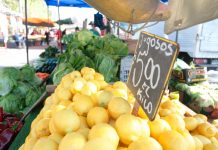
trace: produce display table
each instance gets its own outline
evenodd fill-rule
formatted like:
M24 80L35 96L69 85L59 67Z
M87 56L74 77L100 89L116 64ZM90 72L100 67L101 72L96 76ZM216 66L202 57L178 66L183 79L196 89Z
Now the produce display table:
M24 143L26 138L28 135L29 134L32 121L34 120L39 113L43 107L43 103L42 103L39 105L34 109L33 110L26 119L25 122L24 126L22 128L18 134L9 148L9 150L16 150ZM44 97L42 101L44 101L47 97L48 96L52 93L53 93L56 87L57 86L51 85L47 85L46 88L46 92L48 93L46 97L45 98L42 94L42 97Z
M200 113L205 115L212 119L217 119L218 117L218 111L217 109L218 105L217 101L218 95L218 90L217 85L213 85L208 83L201 83L189 85L184 83L180 83L172 80L171 82L171 86L173 89L174 90L179 91L180 95L180 101L193 110L197 113Z
M34 109L27 118L26 117L25 123L23 127L16 137L13 142L9 148L9 150L15 150L19 149L19 148L25 141L25 139L29 133L32 121L34 120L39 113L43 106L42 103L41 105Z

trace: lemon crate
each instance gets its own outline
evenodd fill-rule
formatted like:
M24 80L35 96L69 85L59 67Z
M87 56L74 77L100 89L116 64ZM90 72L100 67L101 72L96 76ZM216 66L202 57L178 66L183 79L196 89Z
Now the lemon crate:
M120 81L127 82L128 77L131 67L133 60L133 55L129 55L121 59L120 72Z

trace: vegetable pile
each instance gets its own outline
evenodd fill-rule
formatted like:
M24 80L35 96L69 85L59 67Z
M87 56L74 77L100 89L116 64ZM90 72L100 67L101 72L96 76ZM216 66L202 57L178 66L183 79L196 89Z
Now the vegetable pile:
M107 35L102 38L95 36L91 32L87 30L83 30L73 35L65 36L63 40L67 45L67 49L65 53L60 56L58 66L53 75L53 80L54 84L58 84L63 76L69 73L74 70L81 70L81 68L85 66L93 68L97 71L104 75L106 82L113 82L119 80L119 75L118 75L120 63L120 59L128 54L128 49L127 45L119 39L112 35Z
M45 100L45 104L41 111L32 123L30 132L24 143L18 150L24 150L27 148L34 150L217 150L218 146L218 131L214 124L209 123L206 116L199 114L187 117L185 107L178 101L178 94L174 93L164 95L161 102L158 112L154 121L150 121L140 106L137 117L131 114L132 110L132 106L135 102L134 96L127 87L125 83L118 81L113 84L109 84L104 81L104 77L91 68L85 67L78 71L74 71L64 76L52 95Z
M16 115L12 114L8 114L4 112L3 113L3 109L4 108L0 107L0 150L4 150L8 148L9 144L13 141L13 139L20 130L21 129L23 125L22 122L18 122L20 121L20 117Z
M57 59L59 52L58 48L49 46L49 47L44 50L46 51L40 54L40 59L39 59L34 63L36 63L35 68L37 73L38 72L49 73L50 74L55 68L57 64Z
M35 74L35 69L27 65L19 69L11 67L4 68L0 69L0 106L3 107L4 111L8 113L19 113L20 111L24 111L25 108L31 106L41 95L43 88L44 87L40 87L41 81Z

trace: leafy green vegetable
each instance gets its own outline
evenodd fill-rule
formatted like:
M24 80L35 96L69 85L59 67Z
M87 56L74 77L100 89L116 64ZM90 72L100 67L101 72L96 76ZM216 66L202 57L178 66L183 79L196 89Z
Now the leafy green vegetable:
M60 82L60 78L64 76L64 74L65 74L72 70L79 70L83 67L85 66L93 68L97 71L103 74L106 80L106 81L111 82L118 80L118 72L121 58L126 56L128 53L128 49L127 44L122 41L118 38L113 35L107 35L103 38L96 36L93 35L93 33L87 30L82 31L68 37L65 37L66 40L67 48L66 52L59 57L59 66L63 64L63 67L58 67L53 75L53 81L56 85Z
M12 75L13 73L12 69L6 68L4 68L0 70L0 96L4 96L8 94L9 92L10 94L10 92L16 84L16 80L14 80L18 77L16 75L18 74Z
M26 81L31 83L35 85L40 85L41 81L38 77L36 77L34 68L28 65L26 65L20 69L21 73L21 81Z
M8 67L0 69L0 106L3 107L4 111L10 113L18 113L31 105L38 99L42 92L42 89L38 86L41 84L41 80L35 75L35 71L33 67L27 65L19 69L11 67Z
M115 61L111 58L109 56L105 56L102 60L98 67L98 71L102 74L104 75L106 81L108 82L113 78L115 70L114 72L114 70L116 67Z
M46 59L51 58L55 58L56 56L59 52L58 48L50 46L44 50L46 51L40 54L41 59L42 58L48 58Z
M78 32L77 37L78 35L78 40L83 44L81 45L85 45L89 43L92 39L94 35L89 31L87 30L83 30L80 32Z
M13 94L9 94L0 98L0 106L3 107L4 111L10 113L17 113L22 107L22 103L20 98Z

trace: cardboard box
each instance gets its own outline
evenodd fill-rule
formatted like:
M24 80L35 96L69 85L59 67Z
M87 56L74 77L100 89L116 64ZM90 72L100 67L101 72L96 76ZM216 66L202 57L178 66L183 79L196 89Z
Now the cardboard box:
M197 68L189 69L184 69L182 70L183 71L173 70L172 74L174 78L175 78L181 82L188 83L192 83L196 82L205 81L207 80L207 74L206 76L207 69L204 67L195 67Z

